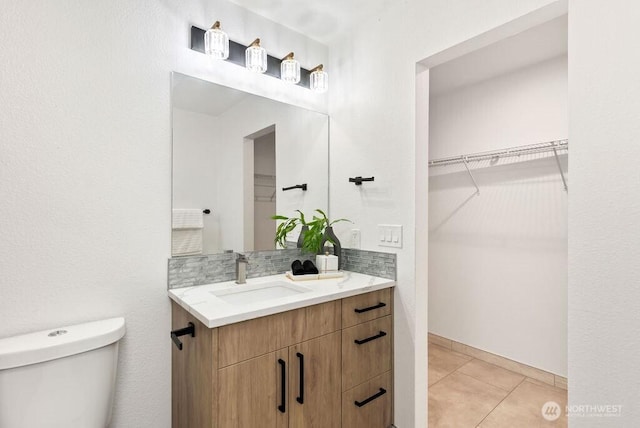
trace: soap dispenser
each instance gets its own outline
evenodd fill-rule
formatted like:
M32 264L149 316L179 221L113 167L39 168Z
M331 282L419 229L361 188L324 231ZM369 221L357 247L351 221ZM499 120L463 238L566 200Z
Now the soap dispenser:
M328 226L325 230L323 239L321 247L324 249L327 242L333 243L333 253L337 258L337 270L341 270L342 268L341 245L339 240L335 234L332 227Z

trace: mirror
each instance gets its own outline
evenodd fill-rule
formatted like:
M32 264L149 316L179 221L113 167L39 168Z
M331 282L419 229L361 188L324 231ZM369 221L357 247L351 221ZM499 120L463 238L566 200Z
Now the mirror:
M172 76L172 126L173 132L172 217L172 256L177 256L276 249L274 242L276 223L270 216L277 214L293 216L298 209L309 215L318 208L326 211L328 204L328 139L329 119L327 115L286 104L174 72ZM287 240L296 241L299 231L293 231ZM305 184L306 188L283 189ZM202 214L207 208L211 213Z

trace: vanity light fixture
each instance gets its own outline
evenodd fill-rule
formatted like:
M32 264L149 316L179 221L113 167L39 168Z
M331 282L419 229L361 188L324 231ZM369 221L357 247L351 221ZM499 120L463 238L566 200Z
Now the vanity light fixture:
M205 46L205 53L213 58L221 60L226 60L229 56L229 38L226 32L222 31L220 28L220 22L216 21L209 30L206 31L204 36Z
M267 54L265 49L260 46L260 40L261 39L257 38L248 46L245 52L245 65L248 70L259 73L264 73L267 69Z
M325 93L328 89L328 75L323 69L323 65L321 64L310 70L310 89L315 92L320 93Z
M282 59L268 54L265 49L261 47L259 38L248 45L230 39L226 33L221 30L220 22L216 21L209 30L204 29L191 25L191 43L190 48L195 51L206 54L211 58L217 58L248 69L257 73L261 73L287 82L295 85L310 89L314 92L319 93L328 91L328 76L321 65L309 70L301 66L291 53Z
M286 82L293 84L296 84L300 82L301 75L300 72L300 63L294 59L294 53L292 52L286 56L282 59L281 66L281 79Z

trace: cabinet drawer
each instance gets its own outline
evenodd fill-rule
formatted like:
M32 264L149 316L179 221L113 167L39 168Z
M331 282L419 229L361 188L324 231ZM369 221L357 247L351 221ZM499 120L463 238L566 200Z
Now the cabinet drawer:
M342 427L355 428L388 428L392 423L392 379L391 372L389 371L348 391L343 393L342 414Z
M351 297L342 300L342 327L345 328L391 314L392 309L391 294L392 288L385 289Z
M342 371L343 391L347 390L391 369L392 329L392 316L381 318L351 327L342 331Z

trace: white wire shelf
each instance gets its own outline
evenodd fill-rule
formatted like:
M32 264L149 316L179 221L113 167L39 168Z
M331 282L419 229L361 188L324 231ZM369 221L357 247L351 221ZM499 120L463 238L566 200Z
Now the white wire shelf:
M558 151L568 151L568 140L556 140L548 142L513 147L505 149L462 155L431 160L428 162L429 166L440 166L475 161L498 158L511 157L539 153Z
M563 151L568 151L569 143L568 139L563 139L529 145L518 146L505 149L475 153L449 157L430 160L428 163L429 167L444 166L463 163L476 189L476 194L480 195L480 190L476 181L469 167L469 162L487 160L496 160L501 158L514 157L531 154L546 153L553 153L560 173L565 191L568 191L568 186L558 156L558 152Z

